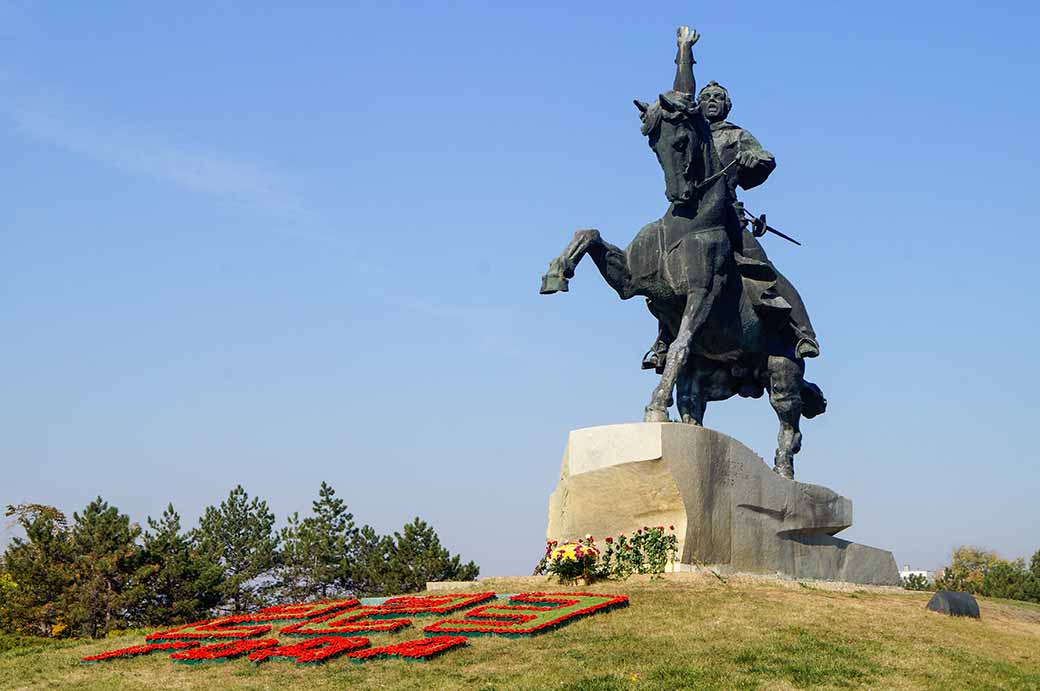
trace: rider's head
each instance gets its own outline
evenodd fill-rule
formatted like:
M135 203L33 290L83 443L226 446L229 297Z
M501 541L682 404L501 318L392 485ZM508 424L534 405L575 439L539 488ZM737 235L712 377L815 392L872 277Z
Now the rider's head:
M698 101L702 113L709 122L718 122L726 119L732 107L732 103L727 90L717 82L711 81L699 92Z

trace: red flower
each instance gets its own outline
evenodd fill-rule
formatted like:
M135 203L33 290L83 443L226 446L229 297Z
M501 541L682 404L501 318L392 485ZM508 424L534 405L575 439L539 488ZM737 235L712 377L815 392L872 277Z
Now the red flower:
M669 528L669 530L675 530L674 525L670 525Z
M611 544L613 542L613 538L612 537L608 537L604 540L609 544Z

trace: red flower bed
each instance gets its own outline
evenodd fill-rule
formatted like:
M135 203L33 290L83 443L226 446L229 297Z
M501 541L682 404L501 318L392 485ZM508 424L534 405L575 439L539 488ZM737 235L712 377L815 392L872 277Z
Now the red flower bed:
M106 652L100 654L82 658L81 661L86 663L133 657L158 651L181 650L192 648L198 646L199 642L175 641L167 641L158 643L139 645Z
M205 640L210 639L240 639L253 637L270 632L272 628L271 624L257 623L267 621L262 615L237 615L199 621L164 631L152 633L145 638L149 641L171 639Z
M354 597L349 599L279 605L261 609L255 617L266 621L308 619L336 612L355 608L360 606L360 601Z
M178 653L171 654L170 658L176 661L190 664L211 661L222 661L246 655L261 649L277 647L279 641L272 639L262 639L258 640L242 640L223 643L193 649Z
M321 663L348 652L368 647L369 639L363 637L347 638L335 636L330 636L310 639L296 644L262 649L252 652L249 656L250 661L257 664L273 658L291 658L298 664L314 664Z
M412 620L404 618L393 618L403 614L412 615L440 614L468 607L495 598L494 592L471 594L456 594L432 596L406 596L388 599L383 604L338 612L283 628L281 633L288 635L346 635L375 632L394 632L411 625Z
M470 610L464 619L442 620L424 628L425 633L442 634L526 636L547 632L579 618L628 604L629 600L624 596L599 595L590 593L526 593L511 597L509 606L487 605ZM538 606L546 603L551 606Z
M256 614L218 617L154 633L146 637L149 643L82 658L85 663L132 657L159 651L175 651L169 656L173 661L191 664L209 661L219 661L246 656L255 664L277 658L291 659L298 664L315 664L343 656L355 662L391 657L413 660L424 660L467 644L467 637L480 635L527 636L549 631L579 618L628 604L628 597L585 593L527 593L511 597L507 605L493 604L494 592L394 597L377 606L359 606L357 599L285 605L267 608ZM438 615L470 607L462 619L442 619L424 628L425 638L372 648L367 638L347 635L359 631L397 631L412 624L411 620L400 616ZM302 620L282 628L281 634L312 637L288 646L270 638L245 640L273 630L270 621ZM226 639L218 643L199 647L205 639Z
M333 616L341 612L358 608L359 603L357 599L283 605L266 608L256 614L228 616L205 620L150 634L145 640L183 639L196 640L221 639L239 639L257 636L271 631L272 626L266 622L303 619L307 620L323 616Z
M473 594L454 594L430 596L403 596L389 598L381 604L375 607L389 614L410 614L414 615L446 613L467 607L495 598L496 594L493 591Z
M465 636L435 636L382 647L366 649L348 654L348 658L355 662L361 662L375 658L390 657L398 657L410 660L426 660L443 653L454 648L466 645L468 641Z
M363 607L357 610L344 613L338 613L288 626L281 630L281 634L297 636L333 635L349 635L359 633L394 632L411 625L411 619L385 619L378 621L365 620L370 616L385 613L377 608Z

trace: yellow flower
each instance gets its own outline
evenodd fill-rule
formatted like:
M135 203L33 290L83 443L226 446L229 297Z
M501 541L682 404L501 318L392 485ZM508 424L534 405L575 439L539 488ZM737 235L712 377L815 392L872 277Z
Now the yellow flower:
M599 551L594 547L573 542L569 542L555 548L550 555L550 559L554 560L569 561L574 561L591 556L598 557Z

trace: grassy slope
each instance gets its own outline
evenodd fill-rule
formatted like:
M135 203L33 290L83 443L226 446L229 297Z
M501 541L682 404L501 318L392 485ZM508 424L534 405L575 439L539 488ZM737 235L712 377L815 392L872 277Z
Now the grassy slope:
M1040 606L982 599L982 621L949 618L924 611L929 593L839 591L747 578L732 578L725 584L708 575L688 575L665 581L597 584L587 590L628 594L632 600L628 608L581 620L555 632L529 639L474 638L470 646L425 663L384 660L359 665L339 660L314 669L276 661L255 669L244 661L189 666L174 664L161 655L95 665L78 665L78 657L143 642L143 633L95 642L72 641L0 652L0 688L5 689L452 689L563 689L578 690L718 688L727 689L855 688L1040 689ZM529 581L488 579L481 586L501 592L563 589ZM373 644L416 637L414 633L372 637Z

